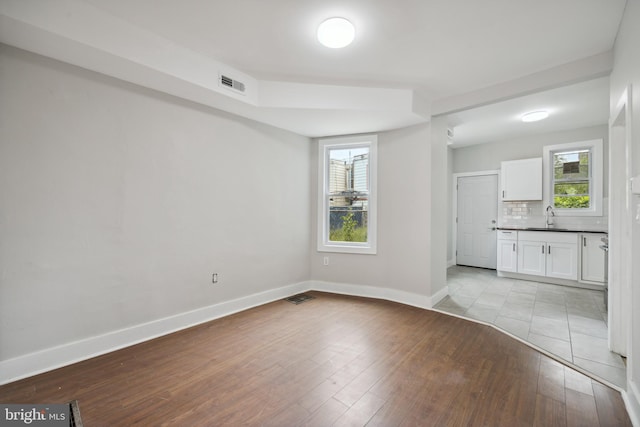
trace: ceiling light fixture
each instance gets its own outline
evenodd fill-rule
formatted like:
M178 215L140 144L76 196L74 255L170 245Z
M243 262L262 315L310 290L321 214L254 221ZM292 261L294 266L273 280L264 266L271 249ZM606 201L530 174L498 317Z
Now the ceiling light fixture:
M532 122L539 121L545 119L549 116L549 112L542 110L538 111L535 111L524 114L520 119L524 122Z
M317 37L321 44L330 48L342 48L352 43L355 37L355 27L351 22L344 18L339 17L335 17L326 20L319 25L317 32Z

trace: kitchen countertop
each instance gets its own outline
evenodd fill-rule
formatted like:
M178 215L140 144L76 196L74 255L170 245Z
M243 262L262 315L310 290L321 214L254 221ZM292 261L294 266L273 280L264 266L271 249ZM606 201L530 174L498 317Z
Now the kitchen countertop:
M589 230L577 229L557 228L553 227L547 228L541 227L543 228L537 227L522 227L508 226L506 227L497 227L497 230L522 231L533 231L556 232L560 232L583 233L602 233L606 234L609 232L605 230Z

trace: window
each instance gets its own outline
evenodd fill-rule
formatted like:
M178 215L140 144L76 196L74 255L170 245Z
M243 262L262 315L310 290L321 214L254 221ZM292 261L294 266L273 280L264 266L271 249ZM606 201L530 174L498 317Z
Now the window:
M585 216L602 216L602 203L603 173L602 169L603 159L602 140L594 140L544 147L545 191L544 199L552 206L558 215Z
M591 183L591 154L590 150L585 149L574 151L553 153L553 160L554 168L552 190L553 188L553 204L555 208L578 209L588 209L591 205L591 195L590 191Z
M318 193L320 199L318 205L318 251L376 254L376 193L377 137L373 135L367 136L349 137L319 140L319 178Z

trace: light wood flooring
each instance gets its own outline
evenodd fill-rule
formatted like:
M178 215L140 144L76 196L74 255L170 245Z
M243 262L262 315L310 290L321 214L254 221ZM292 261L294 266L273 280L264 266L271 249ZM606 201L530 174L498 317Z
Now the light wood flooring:
M62 403L77 399L85 426L305 426L632 426L619 393L549 358L493 328L443 314L385 301L313 292L315 298L299 305L278 301L112 353L0 387L0 403Z

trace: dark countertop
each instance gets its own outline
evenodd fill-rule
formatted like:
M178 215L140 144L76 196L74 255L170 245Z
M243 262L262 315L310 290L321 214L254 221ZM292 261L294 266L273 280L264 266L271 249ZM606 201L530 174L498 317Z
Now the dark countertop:
M604 230L590 230L572 229L549 227L551 228L529 227L522 227L509 226L505 227L497 227L497 230L522 231L533 231L556 232L560 232L583 233L601 233L608 234L608 231Z

